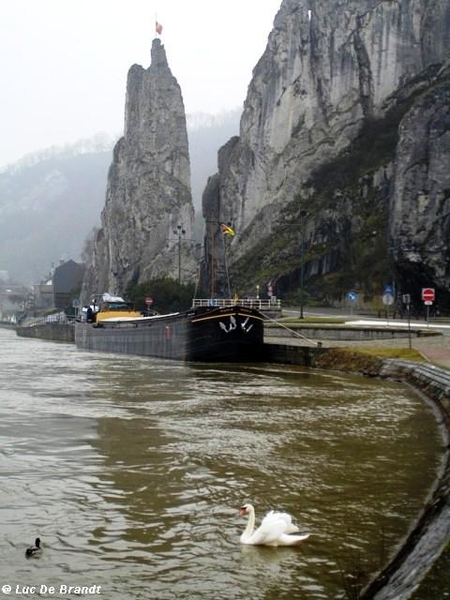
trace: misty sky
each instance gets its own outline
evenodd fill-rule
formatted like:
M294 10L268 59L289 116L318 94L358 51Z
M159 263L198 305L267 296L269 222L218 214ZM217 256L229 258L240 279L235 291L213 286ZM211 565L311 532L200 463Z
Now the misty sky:
M164 28L162 38L172 72L181 87L187 113L203 112L212 114L242 106L254 66L264 51L274 18L281 5L281 0L0 0L0 61L2 76L0 123L0 167L13 162L30 152L91 137L100 130L112 135L122 133L127 71L135 62L147 68L150 63L150 50L155 28L155 15Z

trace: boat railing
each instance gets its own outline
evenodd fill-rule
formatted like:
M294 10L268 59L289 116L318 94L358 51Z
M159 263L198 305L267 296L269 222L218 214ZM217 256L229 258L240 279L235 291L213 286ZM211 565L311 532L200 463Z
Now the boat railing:
M281 312L281 300L273 298L269 299L250 298L236 299L210 299L194 299L192 305L193 308L202 307L215 307L224 308L237 305L249 308L257 309L262 312L269 311Z

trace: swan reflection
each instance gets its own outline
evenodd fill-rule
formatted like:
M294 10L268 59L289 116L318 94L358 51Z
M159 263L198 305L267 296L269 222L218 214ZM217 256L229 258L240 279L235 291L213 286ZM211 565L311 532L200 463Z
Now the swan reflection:
M241 556L242 562L246 567L250 566L267 565L278 565L285 561L295 559L298 564L299 549L293 550L285 547L253 546L243 545L241 548Z

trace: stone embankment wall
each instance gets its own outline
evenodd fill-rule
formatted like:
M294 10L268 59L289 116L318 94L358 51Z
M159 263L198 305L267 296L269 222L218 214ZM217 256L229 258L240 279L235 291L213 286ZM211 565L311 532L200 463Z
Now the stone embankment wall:
M408 600L419 587L421 581L450 540L450 454L449 450L450 428L450 372L425 363L417 363L395 360L384 360L365 354L338 348L316 348L278 344L266 344L268 361L274 362L357 373L370 376L394 379L412 385L422 393L433 403L447 448L438 478L426 504L413 528L401 543L397 552L386 566L359 595L360 600Z
M299 337L314 340L364 341L377 340L406 339L410 333L411 338L422 337L429 334L421 330L412 329L409 333L407 329L391 328L385 326L379 328L372 326L368 327L342 326L322 326L284 327L265 326L264 333L266 339L277 338L291 338Z
M74 324L60 323L47 323L45 324L34 325L30 326L16 327L16 332L19 337L35 338L43 340L56 341L71 343L73 343L75 339L75 328Z

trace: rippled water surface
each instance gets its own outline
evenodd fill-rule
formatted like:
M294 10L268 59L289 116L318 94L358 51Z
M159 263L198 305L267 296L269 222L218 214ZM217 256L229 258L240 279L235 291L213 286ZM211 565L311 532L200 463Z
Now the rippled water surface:
M314 374L292 366L267 365L251 366L185 364L141 358L85 353L70 345L17 338L14 332L0 329L2 360L0 367L0 566L1 584L60 586L101 586L101 596L110 599L136 598L173 599L341 599L348 575L360 569L367 573L378 568L417 514L439 466L441 444L432 410L410 390L392 383L319 372ZM239 537L246 524L236 511L245 500L256 506L258 520L271 507L292 512L302 530L312 534L299 548L240 547ZM24 550L39 534L45 548L41 559L25 560Z

